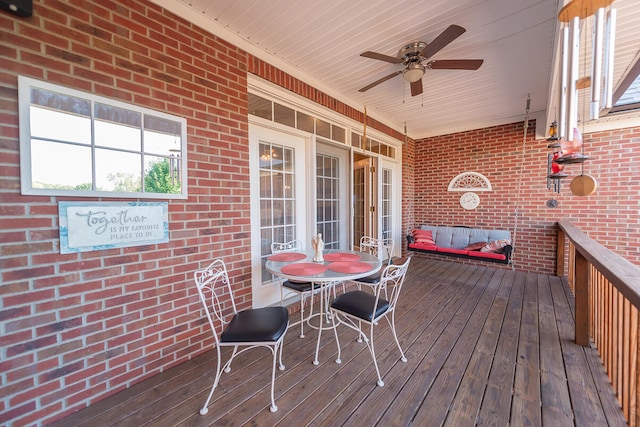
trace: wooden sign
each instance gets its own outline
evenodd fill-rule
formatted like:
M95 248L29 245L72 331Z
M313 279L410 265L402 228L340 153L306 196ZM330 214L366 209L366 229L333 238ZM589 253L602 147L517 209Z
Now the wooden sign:
M166 202L149 203L143 202L59 202L60 254L108 249L168 242L168 206Z

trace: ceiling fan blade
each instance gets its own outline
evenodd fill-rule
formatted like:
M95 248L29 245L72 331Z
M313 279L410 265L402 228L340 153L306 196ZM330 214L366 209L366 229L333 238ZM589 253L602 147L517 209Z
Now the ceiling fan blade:
M378 53L369 51L365 51L367 52L363 52L360 56L374 59L392 63L401 63L403 62L401 58L398 58Z
M427 63L425 67L432 69L448 69L471 70L476 70L483 64L483 60L432 60Z
M360 89L359 88L359 92L364 92L378 85L383 82L392 78L402 73L402 70L393 73L375 81L364 87Z
M423 84L422 79L420 79L410 84L411 91L411 95L414 96L421 94L423 91Z
M430 43L424 48L420 54L426 59L428 59L457 38L467 30L457 25L451 25L445 30Z

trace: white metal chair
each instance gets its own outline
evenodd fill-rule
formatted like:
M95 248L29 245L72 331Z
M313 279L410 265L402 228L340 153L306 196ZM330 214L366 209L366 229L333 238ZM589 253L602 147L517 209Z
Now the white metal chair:
M360 251L369 253L381 259L383 263L383 267L387 265L391 265L393 261L392 260L394 245L393 239L390 238L386 239L379 239L366 236L362 236L360 240ZM377 285L380 281L383 270L383 268L376 273L353 281L358 287L359 290L363 284L368 286Z
M287 295L296 294L300 297L301 316L300 321L292 323L290 327L300 324L300 338L304 338L304 322L313 315L313 293L319 290L319 286L312 282L302 282L287 280L282 281L279 277L281 284L281 304ZM300 240L293 240L285 243L273 242L271 245L271 250L273 254L284 252L303 252L304 250ZM310 304L309 314L306 318L304 309L306 298L312 296Z
M374 344L374 328L382 318L386 319L389 325L403 362L407 361L398 339L395 327L395 311L398 299L411 258L410 255L403 264L399 265L392 264L384 267L378 284L373 286L374 293L361 290L350 291L339 296L333 300L330 307L334 328L335 337L338 344L338 355L335 363L341 363L341 351L337 329L338 324L342 324L358 332L359 336L364 340L371 354L378 377L377 385L384 386L376 359Z
M232 289L224 262L219 259L214 261L207 267L194 273L194 279L210 326L213 332L217 354L217 364L215 380L206 401L200 411L201 416L207 414L209 403L218 384L223 371L227 373L231 371L231 363L236 356L247 350L258 347L266 347L273 353L273 363L271 381L271 412L277 411L274 396L274 389L276 366L278 359L280 371L285 368L282 362L282 347L288 324L288 310L284 307L270 307L238 311L234 301ZM233 347L232 353L228 361L222 366L221 361L221 350L223 346Z

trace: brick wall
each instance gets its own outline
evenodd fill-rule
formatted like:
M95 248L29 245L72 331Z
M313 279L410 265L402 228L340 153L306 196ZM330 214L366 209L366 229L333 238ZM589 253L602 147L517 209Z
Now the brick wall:
M247 105L247 66L257 75L356 120L362 120L362 113L324 94L148 2L86 1L57 2L35 1L33 17L21 19L0 11L0 384L0 425L36 425L51 422L211 348L210 330L202 323L200 303L192 283L192 271L216 257L224 257L237 293L247 295L240 308L251 306L249 167ZM185 117L187 121L189 200L169 202L170 242L166 244L59 255L57 202L70 198L20 196L17 85L19 74ZM369 118L368 125L398 138L397 132Z
M565 170L570 176L562 182L560 195L546 188L548 141L533 139L535 123L531 121L525 144L523 122L419 140L415 144L415 224L463 225L481 228L498 228L511 230L514 240L516 269L555 274L556 234L555 223L562 218L575 222L587 235L640 266L640 127L621 129L584 135L584 151L591 159L583 164L585 173L593 176L598 184L597 192L587 197L573 196L569 186L572 178L580 174L582 169L580 164L566 165ZM480 172L491 181L493 192L477 192L480 197L480 206L472 211L466 211L458 204L461 193L446 191L452 178L465 171ZM547 208L546 201L554 197L559 203L558 208Z
M250 296L250 232L246 53L148 2L75 1L71 2L45 1L34 4L34 17L24 19L0 12L0 261L1 279L0 292L1 376L0 415L1 425L29 425L48 422L162 371L212 347L208 326L202 324L200 304L193 290L192 271L215 257L224 256L235 286ZM59 255L57 202L66 198L20 196L17 91L17 75L24 75L181 116L187 118L189 200L169 203L170 242L166 244ZM251 305L250 297L242 305Z

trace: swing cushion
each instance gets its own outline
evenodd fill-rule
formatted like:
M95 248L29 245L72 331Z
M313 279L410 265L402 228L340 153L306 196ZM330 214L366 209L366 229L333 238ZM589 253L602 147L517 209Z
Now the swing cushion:
M413 231L407 236L408 250L472 259L479 259L493 262L508 263L512 249L510 242L511 234L508 230L493 230L455 226L457 227L424 225ZM430 231L433 243L418 242L417 236L423 236Z

